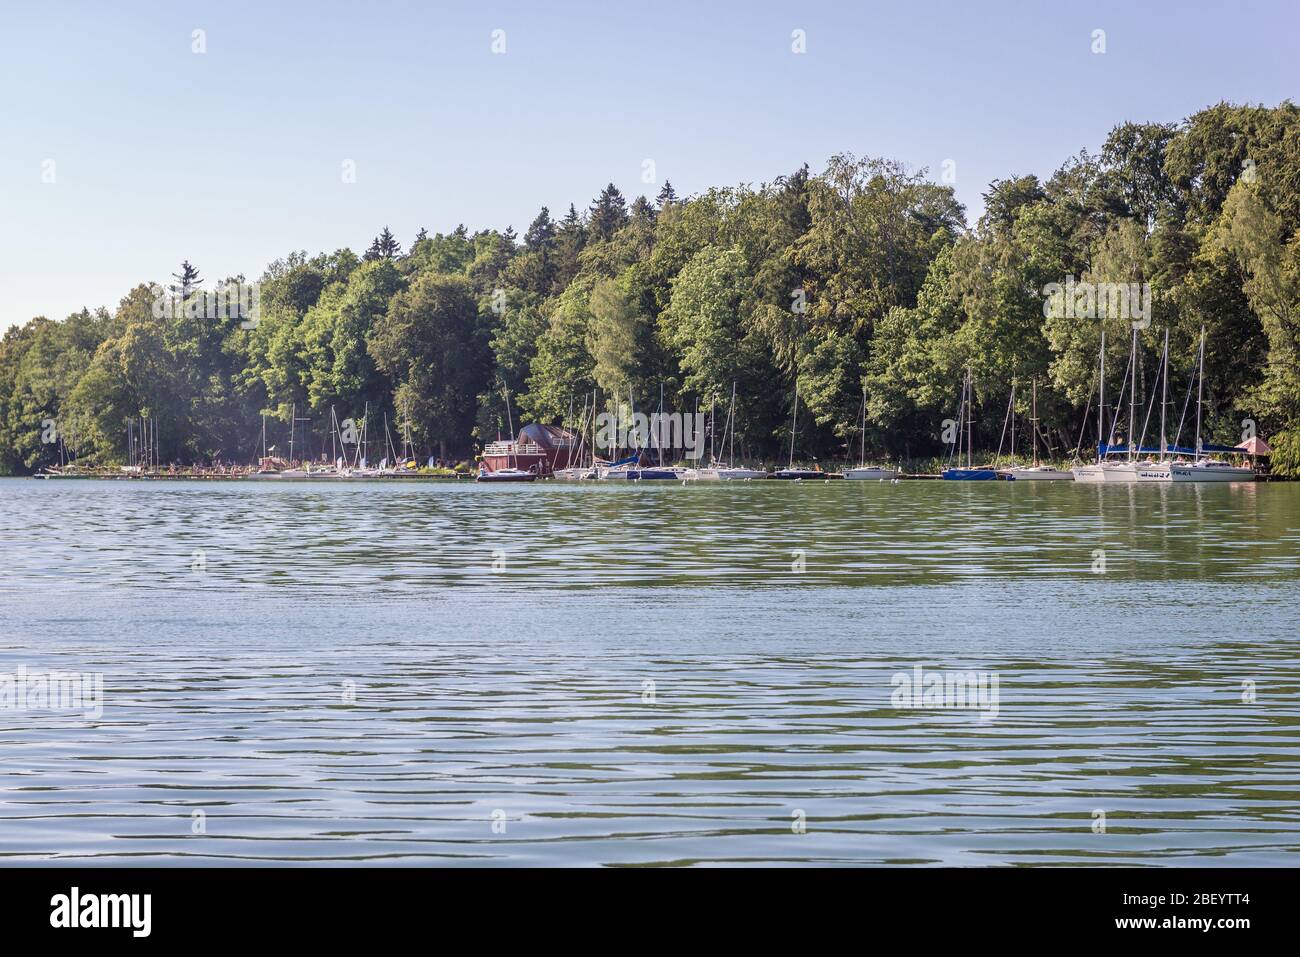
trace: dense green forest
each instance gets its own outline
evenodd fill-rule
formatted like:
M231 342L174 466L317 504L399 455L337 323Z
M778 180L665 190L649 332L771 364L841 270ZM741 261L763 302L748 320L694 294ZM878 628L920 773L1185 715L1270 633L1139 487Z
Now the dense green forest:
M630 202L611 184L584 210L540 211L526 230L422 232L406 248L385 228L364 253L290 254L261 275L258 322L154 308L158 290L145 283L127 292L115 310L83 310L58 322L41 316L9 329L0 343L0 473L26 473L57 461L50 420L83 462L125 461L128 418L156 421L161 461L253 460L260 448L262 413L282 444L293 408L321 435L331 416L408 418L418 446L435 455L464 457L504 428L503 390L512 396L515 419L559 422L594 389L654 408L663 387L668 408L685 412L728 401L736 382L739 443L752 457L775 456L788 437L794 383L809 414L798 429L801 458L856 456L865 388L868 455L896 459L938 455L943 418L954 416L964 368L973 370L978 449L996 446L1012 381L1024 414L1037 381L1039 414L1057 457L1070 456L1095 389L1100 330L1107 325L1108 396L1117 396L1129 355L1129 323L1125 318L1045 317L1044 288L1063 281L1150 283L1151 323L1140 332L1139 396L1151 395L1167 329L1172 360L1170 402L1176 417L1192 372L1201 327L1207 335L1204 385L1207 440L1239 442L1245 418L1275 447L1274 471L1300 475L1300 111L1289 101L1274 108L1219 104L1178 123L1118 125L1096 155L1080 151L1046 180L1016 174L989 184L982 218L970 225L951 188L889 160L833 156L821 172L801 168L759 186L738 185L678 198L670 185ZM183 303L202 296L203 280L188 264L172 286Z

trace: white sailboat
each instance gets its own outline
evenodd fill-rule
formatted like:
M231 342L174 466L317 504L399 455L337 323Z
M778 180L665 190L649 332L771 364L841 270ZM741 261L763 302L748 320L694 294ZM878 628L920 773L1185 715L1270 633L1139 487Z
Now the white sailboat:
M1166 431L1166 413L1169 366L1168 365L1168 347L1169 331L1167 327L1165 331L1161 368L1161 438L1159 459L1148 458L1137 463L1137 478L1139 482L1169 482L1172 478ZM1146 430L1144 422L1143 437ZM1150 417L1150 409L1146 418Z
M587 401L584 396L584 407L578 423L580 438L578 449L566 468L553 470L552 476L558 480L565 481L595 480L600 476L595 464L596 396L594 389L591 398L590 416L592 436L591 454L592 460L591 464L584 466L582 463L584 459L587 439L586 424L588 420Z
M1173 482L1253 482L1256 477L1254 469L1248 466L1237 466L1230 463L1206 458L1201 436L1205 337L1204 325L1202 326L1199 351L1197 400L1196 453L1194 461L1189 463L1178 463L1171 465L1171 478Z
M1248 466L1237 466L1227 462L1209 459L1201 459L1194 462L1171 465L1171 477L1173 482L1252 482L1256 480L1255 470Z
M372 466L369 461L368 434L369 404L367 400L365 410L361 423L360 433L354 446L353 459L350 465L345 460L338 467L338 476L353 479L375 478L381 476L383 468Z
M883 466L868 466L865 460L866 402L866 390L864 386L862 399L860 461L858 466L843 470L841 474L846 480L869 481L891 481L897 478L899 470Z
M1032 384L1031 415L1032 465L1027 467L1019 466L1004 470L1008 478L1018 481L1073 481L1075 477L1072 472L1059 470L1052 466L1040 464L1037 452L1038 417L1036 411L1036 379ZM1012 453L1014 456L1014 425L1013 423L1012 440Z
M537 479L537 472L532 470L525 471L518 468L513 455L514 440L512 442L512 451L508 467L492 471L488 469L486 462L480 462L479 472L474 481L485 483L529 482ZM514 436L512 416L510 410L508 390L503 381L503 389L510 433Z
M400 455L394 444L389 430L386 412L384 418L385 437L387 454L386 461L381 463L380 474L386 476L405 476L418 474L419 467L411 435L408 405L404 398L403 403L402 445Z
M295 452L296 422L301 421L308 422L308 418L299 418L296 414L296 401L291 407L291 428L289 444L289 467L282 470L279 474L285 479L307 479L313 477L314 472L310 467L310 463L305 460L301 463L295 464Z
M733 388L730 407L724 431L723 444L728 446L727 461L724 465L711 455L713 465L696 471L695 479L706 481L748 481L768 478L770 474L763 470L734 465L734 447L736 416L736 384L733 380Z
M687 468L683 476L684 480L689 482L708 481L721 481L718 471L719 461L716 454L715 444L716 436L716 400L711 400L710 407L708 432L709 438L709 453L708 458L709 466L695 466Z
M1099 385L1098 436L1098 459L1094 464L1076 466L1071 469L1075 482L1094 483L1134 483L1138 481L1132 446L1132 427L1134 423L1132 396L1130 396L1130 436L1128 444L1129 461L1117 461L1107 458L1109 451L1104 454L1102 450L1107 444L1105 430L1105 393L1104 386L1105 364L1105 331L1103 327L1101 335ZM1136 368L1134 360L1136 355L1136 327L1133 331L1133 343L1130 356L1130 365L1135 385L1136 377ZM1111 434L1113 438L1114 427L1112 423ZM1116 409L1116 421L1119 413Z

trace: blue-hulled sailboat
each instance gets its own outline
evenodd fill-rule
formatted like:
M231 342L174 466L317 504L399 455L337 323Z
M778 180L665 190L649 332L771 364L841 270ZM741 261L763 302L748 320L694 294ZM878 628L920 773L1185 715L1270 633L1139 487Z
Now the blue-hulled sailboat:
M973 429L972 392L971 374L968 366L964 380L957 421L958 430L952 461L959 464L961 460L963 420L965 424L965 438L966 466L954 465L944 469L940 477L945 480L978 481L999 479L995 468L977 468L972 465L971 452L971 437Z

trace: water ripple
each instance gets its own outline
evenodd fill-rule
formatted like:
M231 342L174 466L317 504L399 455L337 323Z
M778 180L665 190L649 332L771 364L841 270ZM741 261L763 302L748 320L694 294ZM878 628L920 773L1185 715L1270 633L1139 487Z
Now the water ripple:
M294 862L491 865L1032 864L1294 864L1300 845L1300 668L1295 657L1300 487L957 487L941 483L614 487L156 485L0 482L0 670L101 672L103 714L0 709L0 862L230 864ZM987 672L998 677L997 712L911 707L894 699L895 684L916 669Z

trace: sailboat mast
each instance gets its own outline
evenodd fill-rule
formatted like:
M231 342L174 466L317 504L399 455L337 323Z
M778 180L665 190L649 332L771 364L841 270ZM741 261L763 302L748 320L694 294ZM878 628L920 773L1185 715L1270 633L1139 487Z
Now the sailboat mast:
M663 467L663 446L659 436L653 434L655 430L652 432L658 453L658 466ZM662 417L664 406L664 386L661 381L661 394L660 405L658 411Z
M1137 354L1137 329L1135 325L1132 331L1131 357L1130 362L1131 371L1130 392L1130 422L1128 442L1129 461L1134 461L1135 457L1134 444L1135 422L1135 402Z
M1205 330L1203 324L1201 330L1198 365L1198 375L1197 404L1196 447L1195 460L1199 462L1202 447L1201 430L1203 387L1205 340Z
M510 435L511 463L511 468L517 468L517 456L514 454L516 449L516 437L514 433L509 401L508 388L503 381L503 393L505 400L508 422L508 427Z
M1015 390L1016 384L1013 377L1009 409L1010 425L1010 436L1011 440L1010 449L1010 454L1013 461L1015 454L1015 412L1014 408Z
M633 448L637 448L637 458L636 465L640 467L641 463L640 448L633 445L633 442L639 440L640 436L636 434L634 425L629 431L629 447L628 451L631 452ZM631 422L635 423L635 409L633 391L629 386L629 414L631 418Z
M1033 464L1036 468L1038 464L1036 438L1037 440L1038 419L1036 411L1036 379L1033 379L1031 389L1032 393L1031 400L1031 428L1032 458Z
M969 365L966 372L967 414L967 469L973 468L972 447L973 421L973 386L971 372Z
M736 393L736 383L733 379L733 389L731 401L731 410L729 415L728 424L730 430L729 441L728 467L734 467L734 447L735 425Z
M1105 421L1104 385L1105 365L1105 330L1104 325L1101 330L1099 382L1098 438L1097 460L1099 464L1103 461L1102 446L1105 441L1104 425Z
M866 394L866 388L864 384L863 391L863 395L861 421L861 437L860 460L860 466L865 466L865 416Z
M792 419L790 455L789 458L789 468L793 468L793 454L795 438L795 432L797 420L797 410L798 398L797 381L796 383L794 397L794 403Z
M716 426L716 396L712 394L711 398L709 431L710 439L710 464L716 464L715 438Z
M1165 331L1163 357L1162 362L1163 370L1161 416L1161 460L1163 461L1167 453L1166 426L1166 413L1168 378L1168 347L1169 331L1167 326Z

